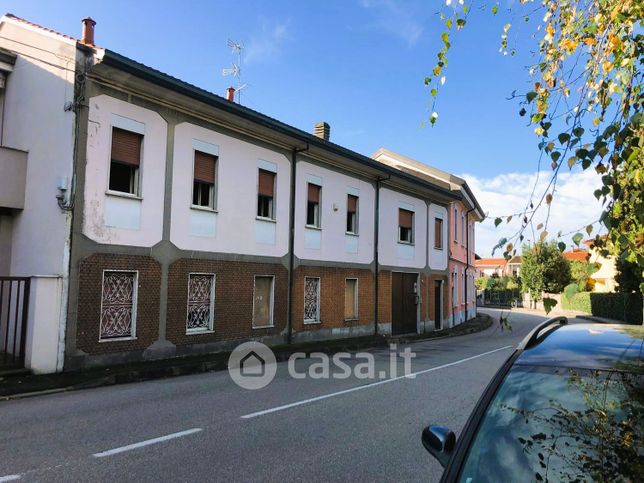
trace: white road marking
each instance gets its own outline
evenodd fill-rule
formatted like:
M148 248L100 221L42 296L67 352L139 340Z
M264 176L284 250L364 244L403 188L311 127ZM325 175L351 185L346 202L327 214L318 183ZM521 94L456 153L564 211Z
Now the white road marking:
M371 383L332 393L272 408L248 414L241 416L242 419L249 419L299 406L361 390L392 382L402 379L406 379L413 378L419 375L435 371L456 365L494 353L514 347L513 345L509 345L453 362L434 367L409 374Z
M13 481L18 480L21 478L21 475L17 474L12 474L14 475L10 475L2 476L0 478L0 483L5 482Z
M203 428L195 428L183 431L182 431L151 439L132 444L93 454L93 457L100 458L128 451L142 447L159 443L203 431Z

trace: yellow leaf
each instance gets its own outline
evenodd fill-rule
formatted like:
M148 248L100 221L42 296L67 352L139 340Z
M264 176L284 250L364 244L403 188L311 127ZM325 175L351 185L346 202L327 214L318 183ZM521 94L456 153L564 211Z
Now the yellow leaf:
M548 233L545 229L542 233L541 231L540 237L540 241L544 241L548 234Z

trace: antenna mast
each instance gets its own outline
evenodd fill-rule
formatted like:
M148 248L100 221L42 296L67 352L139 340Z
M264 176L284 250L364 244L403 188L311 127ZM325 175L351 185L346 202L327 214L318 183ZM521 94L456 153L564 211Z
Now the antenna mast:
M224 68L221 73L224 77L232 75L236 80L235 93L237 96L237 102L241 105L241 91L249 85L245 83L242 83L241 79L242 63L242 54L244 47L241 42L236 42L228 38L227 45L231 50L233 55L236 55L236 63L233 61L231 68Z

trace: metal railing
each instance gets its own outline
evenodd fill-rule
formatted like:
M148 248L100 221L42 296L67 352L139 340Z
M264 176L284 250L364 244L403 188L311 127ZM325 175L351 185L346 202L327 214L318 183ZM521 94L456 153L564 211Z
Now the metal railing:
M30 277L8 277L0 276L0 367L9 368L16 368L24 366L27 329L30 283Z

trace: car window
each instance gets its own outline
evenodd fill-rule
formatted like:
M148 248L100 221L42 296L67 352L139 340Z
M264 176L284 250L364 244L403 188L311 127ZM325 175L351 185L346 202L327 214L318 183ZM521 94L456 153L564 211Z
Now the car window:
M470 483L512 481L638 481L644 473L643 433L644 429L644 376L626 373L557 368L515 366L508 374L484 416L462 467L459 481Z

